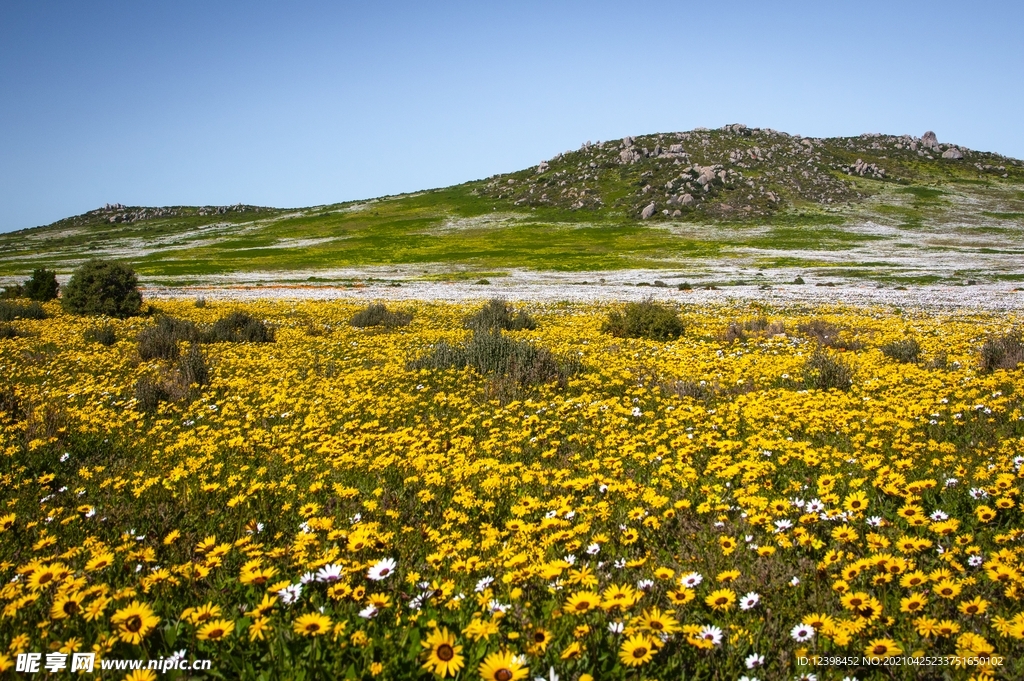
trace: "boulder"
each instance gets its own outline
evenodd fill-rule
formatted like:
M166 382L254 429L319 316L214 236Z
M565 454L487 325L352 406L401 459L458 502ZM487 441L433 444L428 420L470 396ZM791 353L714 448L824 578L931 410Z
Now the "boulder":
M952 147L942 153L942 158L949 159L958 160L963 158L963 154L957 147Z
M933 131L927 131L922 137L921 142L922 146L933 149L938 147L938 143L936 135Z
M688 193L681 196L678 202L684 206L689 206L693 205L694 201L693 196Z
M622 141L622 146L624 149L628 149L633 146L634 140L631 136L625 136Z
M546 172L549 168L549 164L545 161L542 161L537 167L537 172L538 174Z
M642 209L641 216L642 219L647 219L651 217L655 213L656 207L655 203L652 202Z

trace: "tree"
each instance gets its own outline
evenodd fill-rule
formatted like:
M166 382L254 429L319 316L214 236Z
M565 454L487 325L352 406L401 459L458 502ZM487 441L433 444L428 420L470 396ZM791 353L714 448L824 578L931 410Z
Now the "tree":
M44 302L55 299L58 293L59 285L57 281L55 272L44 268L36 268L33 272L31 278L25 281L23 285L23 289L26 296L34 301Z
M96 260L90 260L76 269L64 290L62 301L64 309L75 314L101 314L114 317L127 317L137 315L140 311L142 300L138 287L138 277L130 266L119 262Z

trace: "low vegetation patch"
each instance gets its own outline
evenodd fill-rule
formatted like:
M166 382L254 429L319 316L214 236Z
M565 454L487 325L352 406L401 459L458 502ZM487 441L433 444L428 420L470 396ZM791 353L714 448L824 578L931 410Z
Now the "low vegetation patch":
M751 337L760 335L767 336L772 336L785 333L785 325L781 322L772 322L763 316L753 319L730 322L723 334L723 339L727 342L744 341Z
M539 347L527 341L511 339L497 331L475 332L468 342L457 346L442 340L428 353L410 363L410 368L439 370L471 367L483 374L521 386L554 382L564 385L568 377L578 372L581 368L578 362L567 360L560 360L546 348Z
M921 353L921 347L919 342L913 338L895 341L885 344L880 347L881 352L887 357L902 363L915 363L919 361Z
M488 301L481 310L465 319L464 324L465 328L478 332L482 332L506 330L532 330L536 328L536 322L529 314L523 311L516 312L505 299L495 298Z
M820 347L831 348L843 350L857 350L862 349L863 345L860 341L841 338L842 329L833 323L819 319L813 319L798 326L798 330L817 342Z
M410 312L404 311L400 312L389 310L383 303L373 303L353 315L350 321L351 326L362 328L382 326L386 328L392 328L409 325L414 315Z
M986 340L981 349L981 371L990 372L1000 369L1010 370L1014 369L1024 361L1024 334L1021 330L1017 329L1009 333L992 337Z
M819 348L805 362L803 368L804 383L807 387L822 390L828 390L833 389L845 391L851 387L853 375L852 367L842 358L835 354Z
M117 339L114 327L109 324L99 326L86 329L83 334L85 342L96 343L106 346L111 346L115 344Z
M229 314L217 320L211 328L202 333L201 338L202 342L210 343L221 342L236 342L269 343L275 340L275 331L264 322L245 312L238 311Z
M193 322L172 317L162 315L157 318L155 325L140 332L137 345L140 358L145 361L156 359L175 360L179 355L178 341L196 341L199 337L199 330Z
M681 336L685 330L675 308L651 300L626 304L622 311L611 311L602 327L602 331L615 337L626 338L643 338L661 341L673 340Z
M41 304L37 302L23 303L12 302L7 300L0 300L0 322L9 322L18 319L43 319L47 317L44 309Z

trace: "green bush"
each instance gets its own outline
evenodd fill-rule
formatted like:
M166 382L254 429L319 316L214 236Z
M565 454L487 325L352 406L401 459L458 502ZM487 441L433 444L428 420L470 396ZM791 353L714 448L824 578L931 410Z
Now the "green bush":
M350 320L350 326L361 328L380 326L391 328L408 325L411 321L413 316L411 312L397 312L388 310L384 304L374 303L356 313Z
M981 349L981 369L985 372L991 372L998 369L1013 370L1024 361L1024 334L1019 330L1015 330L1007 334L993 337L986 340Z
M261 321L244 312L234 312L217 320L212 327L201 335L202 342L273 342L275 337L274 330Z
M508 338L497 331L487 331L474 334L467 343L456 347L442 340L426 355L410 363L411 369L455 369L471 367L483 374L502 379L517 385L527 385L552 382L564 384L568 376L578 373L581 368L577 361L560 361L548 350L525 341Z
M887 357L903 363L915 363L920 359L921 348L919 343L915 338L896 341L885 344L880 347L881 352Z
M144 412L148 413L152 413L156 411L160 403L171 399L170 393L162 383L148 376L143 376L135 382L133 391L139 409Z
M0 340L14 338L23 336L23 334L10 324L4 323L0 325Z
M852 386L853 369L843 359L832 353L827 352L818 348L806 361L803 368L804 382L807 387L823 390L835 389L846 391Z
M464 319L464 327L475 332L484 332L504 330L531 330L536 328L536 323L530 315L524 312L514 312L510 305L503 299L495 298L488 301L480 311Z
M121 318L132 316L139 314L142 302L137 276L132 268L122 263L97 260L92 260L77 268L63 291L62 304L65 310L73 314L90 315L104 315Z
M820 319L813 319L805 323L798 325L797 329L817 341L820 346L846 350L857 350L862 348L863 344L858 341L840 339L841 328L834 324Z
M45 311L40 303L34 302L23 304L0 300L0 322L9 322L18 319L44 319L46 316Z
M24 297L25 293L22 284L14 284L0 289L0 300L6 300Z
M89 328L85 330L83 337L86 342L98 343L105 346L113 346L116 342L116 334L113 326L108 324L102 326Z
M179 359L177 367L184 385L189 386L195 385L204 386L209 383L209 371L206 357L198 343L193 343L185 354Z
M173 360L179 356L178 341L197 341L200 333L193 322L168 316L159 316L155 325L146 329L139 333L137 341L139 355L142 360L160 359Z
M674 308L649 300L637 303L628 303L622 311L612 311L602 327L602 331L621 338L644 338L662 341L673 340L682 335L685 329Z
M59 286L57 281L55 272L44 268L36 268L33 272L31 278L25 281L23 285L23 289L27 297L33 300L43 302L49 301L57 298Z

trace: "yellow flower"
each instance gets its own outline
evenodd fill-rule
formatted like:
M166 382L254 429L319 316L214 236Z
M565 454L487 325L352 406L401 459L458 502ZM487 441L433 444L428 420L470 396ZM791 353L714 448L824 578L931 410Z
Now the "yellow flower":
M653 641L640 633L627 639L621 644L619 652L619 658L625 666L637 667L642 665L651 660L656 649Z
M890 639L884 638L872 639L864 650L864 655L872 657L883 657L898 656L902 654L903 650L898 644Z
M200 640L218 641L230 636L234 629L234 622L224 619L209 621L198 629L197 638Z
M129 605L116 611L110 620L117 628L117 633L122 641L136 645L140 643L151 630L159 624L160 620L154 613L151 607L147 604L132 601Z
M961 602L958 608L961 613L968 616L979 615L985 613L989 604L989 602L983 599L980 596L968 601Z
M462 646L457 644L455 636L446 628L439 629L435 627L433 632L421 644L427 651L427 660L423 663L422 668L429 670L442 678L449 676L456 676L466 662L461 654Z
M515 655L507 651L497 651L488 655L479 666L478 672L483 681L517 681L528 676L529 670Z
M249 628L248 633L249 638L251 641L258 640L265 640L265 633L273 630L272 626L267 618L258 615L253 621Z
M599 596L592 592L576 592L569 597L564 605L564 611L575 614L581 614L600 606L601 601Z
M900 611L908 613L916 613L921 611L927 605L928 601L925 596L917 594L911 594L910 596L901 599L901 604Z
M309 613L296 618L293 624L293 631L300 635L313 637L322 635L330 631L332 623L330 618L325 615L318 613Z
M732 607L736 600L736 594L730 589L721 589L711 592L705 599L705 603L714 610L719 610L728 611Z

